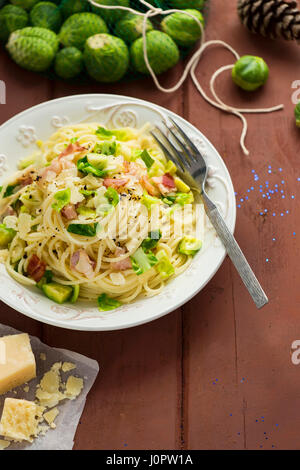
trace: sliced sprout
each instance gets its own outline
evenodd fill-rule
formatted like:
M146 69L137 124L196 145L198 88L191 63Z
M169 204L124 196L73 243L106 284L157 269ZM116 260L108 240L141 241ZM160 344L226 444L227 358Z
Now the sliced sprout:
M154 254L150 251L146 253L145 252L142 247L141 247L136 250L136 251L131 257L132 267L134 271L137 275L140 275L152 268L158 261Z
M98 153L104 155L110 156L111 155L115 155L117 150L117 145L116 141L112 140L113 141L107 141L100 143L96 143L96 144L93 150L94 153Z
M95 196L96 195L96 191L94 190L87 190L83 189L78 191L87 198L91 196Z
M162 201L158 198L153 196L151 196L145 193L142 197L140 202L146 206L148 210L151 210L151 206L154 204L158 204Z
M104 170L107 166L109 159L107 155L103 155L98 153L88 153L87 156L88 163L94 167L101 170Z
M156 246L160 239L162 235L160 230L150 231L147 238L143 240L141 246L145 252L149 251L156 247Z
M70 188L66 188L68 189L57 191L54 195L54 199L58 202L56 202L52 204L52 208L58 212L60 212L63 208L64 207L70 203L71 195L71 190Z
M78 170L85 174L91 174L97 177L103 177L107 175L107 173L105 170L97 168L90 164L88 160L87 156L84 157L78 160L77 165Z
M174 267L170 261L169 258L164 250L161 250L157 252L156 256L158 260L158 262L155 268L160 274L163 279L166 279L175 273L175 271Z
M16 232L15 230L11 228L7 228L5 224L0 224L0 249L7 248L8 244L10 243L16 234Z
M194 256L201 248L202 244L201 240L197 239L190 236L185 236L179 243L178 247L178 251L181 255L182 254L190 256Z
M106 294L102 293L98 298L98 307L100 311L107 311L112 310L121 306L123 304L122 303L115 299L111 298Z
M78 299L80 291L80 287L77 283L77 285L72 286L73 291L71 296L70 301L71 303L75 303Z
M79 206L76 210L78 214L84 216L88 218L95 218L96 216L97 215L95 210L91 208L84 206Z
M126 141L131 140L135 138L135 134L132 129L128 128L118 129L114 129L110 130L105 128L101 126L99 126L95 133L99 139L106 140L110 140L114 137L115 138L119 141Z
M92 237L96 235L97 224L70 224L67 229L68 232L71 233L83 236Z
M174 182L176 187L178 191L182 192L187 193L191 191L190 187L183 181L179 177L175 176L174 178Z
M119 202L119 195L117 191L112 187L108 187L107 191L104 194L104 196L108 199L109 203L113 205L115 207Z
M192 192L188 192L190 193L177 193L175 199L175 203L182 205L182 206L186 204L190 204L194 201L194 197Z
M142 160L143 160L148 170L149 169L150 169L155 161L150 155L146 149L144 149L140 156Z

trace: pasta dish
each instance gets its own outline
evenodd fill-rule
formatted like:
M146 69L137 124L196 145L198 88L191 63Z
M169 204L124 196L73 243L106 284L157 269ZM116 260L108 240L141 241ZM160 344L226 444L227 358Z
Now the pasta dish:
M148 126L138 129L127 128L109 129L97 123L86 123L59 128L47 142L37 141L37 151L20 161L18 171L4 182L0 194L0 254L8 272L15 280L27 286L37 286L50 299L59 303L86 300L97 302L100 310L111 310L140 296L153 296L162 290L167 281L178 275L187 268L195 254L201 249L202 241L196 235L196 205L193 190L176 174L177 168L164 154L148 131Z

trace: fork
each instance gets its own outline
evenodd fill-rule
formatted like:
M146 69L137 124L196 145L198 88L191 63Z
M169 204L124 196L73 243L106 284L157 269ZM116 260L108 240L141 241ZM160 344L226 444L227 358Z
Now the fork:
M160 127L156 126L154 130L159 132L166 144L153 131L151 134L167 156L176 166L178 170L178 174L191 186L197 187L201 192L206 212L209 218L235 267L249 292L257 308L261 308L268 303L268 299L260 284L241 250L237 242L227 226L218 209L206 192L205 187L208 170L205 160L198 149L188 136L174 120L170 118L173 124L172 127L162 120L162 123L173 138L173 142Z

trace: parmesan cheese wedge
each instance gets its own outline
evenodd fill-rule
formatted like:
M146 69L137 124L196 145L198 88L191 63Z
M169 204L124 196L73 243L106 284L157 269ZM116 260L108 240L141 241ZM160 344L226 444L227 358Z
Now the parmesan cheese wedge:
M36 365L35 358L32 351L28 334L21 334L17 335L13 335L0 338L0 395L12 390L12 389L25 383L36 377Z

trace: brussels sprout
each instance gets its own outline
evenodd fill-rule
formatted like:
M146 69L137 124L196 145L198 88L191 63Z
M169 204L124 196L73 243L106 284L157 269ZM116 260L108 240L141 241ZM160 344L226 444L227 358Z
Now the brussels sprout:
M196 42L201 36L201 30L197 22L191 17L183 13L176 12L165 17L161 23L162 29L165 33L169 35L178 45L183 46L190 46ZM191 14L197 18L202 24L204 27L204 19L202 14L198 10L192 9L187 9L182 11L184 11Z
M0 41L6 42L9 36L13 31L23 28L27 25L28 21L28 15L25 10L20 7L12 5L5 5L0 11Z
M200 239L194 238L190 236L185 236L180 242L178 246L178 252L182 254L184 254L188 256L193 256L201 249L202 245L202 243Z
M165 33L158 31L150 31L146 36L148 59L154 73L158 74L162 73L175 65L179 59L179 51L177 46L173 40ZM136 39L131 46L131 57L134 68L139 72L146 74L149 74L144 58L143 47L143 38Z
M135 15L134 13L129 13L123 18L117 22L114 28L114 33L128 43L131 43L138 38L142 36L143 24L143 17L139 15ZM153 26L149 19L147 20L146 27L147 32L153 29Z
M232 70L232 78L235 84L241 88L248 91L253 91L265 84L268 78L269 74L269 69L267 65L263 59L257 56L245 55L238 60L235 64Z
M46 70L51 64L54 58L58 48L58 40L56 34L48 29L36 27L29 27L13 32L10 36L6 46L13 60L22 67L28 70L39 72Z
M64 18L68 18L70 16L74 14L83 12L88 11L89 7L88 1L86 0L63 0L60 6L61 12Z
M98 34L89 38L86 42L84 52L84 62L89 75L97 81L104 82L115 82L121 79L127 71L129 64L129 52L125 42L121 39L108 34Z
M65 79L69 79L74 77L80 74L83 69L83 56L81 51L74 47L68 47L59 51L56 56L55 63L55 71L58 76Z
M190 8L195 9L202 10L205 4L205 0L168 0L169 9L170 8L179 9L183 9Z
M108 32L107 26L103 20L98 16L92 13L81 13L75 14L69 17L64 23L60 31L59 35L59 39L62 44L66 46L72 46L76 47L81 50L83 49L87 38L94 35L98 33L104 33Z
M11 3L14 5L21 7L26 10L31 10L33 6L39 2L41 0L10 0L10 4Z
M59 9L54 3L50 2L40 2L34 6L30 13L30 19L32 25L52 30L56 32L58 31L61 25L62 21L61 14Z
M101 8L96 7L92 5L91 7L92 11L103 18L108 25L114 24L117 21L127 14L127 10L113 10ZM107 6L113 5L117 6L118 5L127 7L131 6L129 0L96 0L94 1L100 5L109 5Z
M299 101L295 107L294 111L296 123L297 128L298 127L300 127L300 103Z

